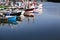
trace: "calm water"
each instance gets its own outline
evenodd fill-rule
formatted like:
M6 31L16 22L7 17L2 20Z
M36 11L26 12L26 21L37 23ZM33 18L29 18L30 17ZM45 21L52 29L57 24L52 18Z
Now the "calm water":
M60 40L60 3L59 3L46 2L42 3L43 5L43 9L39 9L44 11L40 12L42 13L34 13L35 15L36 16L31 18L30 16L30 18L26 17L21 21L17 21L17 24L5 23L0 23L0 40Z

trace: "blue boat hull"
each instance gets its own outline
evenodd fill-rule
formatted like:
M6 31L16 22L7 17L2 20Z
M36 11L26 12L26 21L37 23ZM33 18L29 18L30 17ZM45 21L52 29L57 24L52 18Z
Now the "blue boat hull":
M10 17L6 20L11 21L16 21L16 16L11 16L13 17Z

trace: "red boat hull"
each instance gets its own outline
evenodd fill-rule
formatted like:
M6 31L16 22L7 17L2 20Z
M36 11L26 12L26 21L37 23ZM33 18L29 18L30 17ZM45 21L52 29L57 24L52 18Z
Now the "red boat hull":
M33 11L35 9L33 8L31 9L26 9L25 12Z

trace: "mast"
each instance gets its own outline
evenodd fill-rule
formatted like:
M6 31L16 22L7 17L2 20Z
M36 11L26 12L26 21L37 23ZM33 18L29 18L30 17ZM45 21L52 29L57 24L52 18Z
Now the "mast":
M5 6L6 4L6 6L9 5L9 0L5 0L6 2Z

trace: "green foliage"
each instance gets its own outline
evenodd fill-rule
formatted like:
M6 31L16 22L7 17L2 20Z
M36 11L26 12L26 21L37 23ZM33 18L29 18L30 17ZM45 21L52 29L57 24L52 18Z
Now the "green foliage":
M11 5L6 6L4 5L0 5L0 8L6 8L10 6Z

